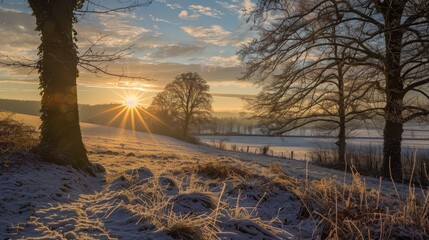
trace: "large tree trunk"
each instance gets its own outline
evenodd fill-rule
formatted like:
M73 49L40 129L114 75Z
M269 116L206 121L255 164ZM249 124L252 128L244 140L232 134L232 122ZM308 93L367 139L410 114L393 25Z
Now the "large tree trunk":
M73 38L73 10L76 8L77 0L53 0L49 1L35 0L28 0L37 20L37 27L41 34L40 58L39 62L40 84L42 98L41 107L41 118L42 122L41 129L41 147L43 155L49 160L60 164L71 165L76 168L85 169L90 165L82 139L79 121L76 81L78 74L77 66L78 60L76 48Z
M341 61L337 63L337 71L338 77L337 75L338 87L338 113L339 127L338 140L336 143L338 147L338 164L346 164L346 105L344 79L345 70L344 69L344 63L345 62ZM336 37L334 35L333 39L334 47L334 55L336 59L344 59L344 54L340 54L338 46ZM336 30L334 26L333 31L336 36Z
M384 152L383 159L383 176L387 178L392 178L396 181L402 181L402 175L401 152L401 145L403 128L403 124L393 121L386 119L385 127L384 132L384 143L383 148Z
M404 88L401 76L401 56L403 31L400 27L402 14L404 7L403 1L385 1L384 18L385 16L385 28L389 30L385 32L386 56L385 60L386 92L385 121L383 153L383 176L388 178L392 177L396 181L402 181L401 146L403 127L403 120L402 116L403 104L403 96Z
M185 119L183 125L183 137L187 137L188 133L189 126L190 120L190 114L186 113Z
M338 147L338 163L341 164L346 164L346 134L345 117L340 117L340 123L338 136L338 140L336 143Z

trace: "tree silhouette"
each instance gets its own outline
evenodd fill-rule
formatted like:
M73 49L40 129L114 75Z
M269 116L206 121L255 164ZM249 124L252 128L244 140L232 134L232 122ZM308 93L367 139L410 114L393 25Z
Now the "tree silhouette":
M429 21L428 17L429 7L426 0L407 0L403 1L393 0L378 1L368 0L333 0L299 1L259 0L256 9L252 14L256 29L261 32L260 36L249 45L258 44L265 39L265 44L258 45L263 54L255 52L247 54L248 72L269 76L274 74L286 64L297 63L298 67L303 66L307 57L323 54L323 49L339 46L346 55L341 57L342 62L346 65L357 67L359 72L375 76L367 79L380 94L371 94L373 103L384 98L385 104L380 113L385 117L383 174L386 178L391 176L398 181L402 181L401 147L403 124L408 121L429 115L427 104L429 97L425 90L429 81L429 58L427 58L429 39ZM337 29L334 35L328 34L333 28ZM336 42L329 41L333 36ZM279 24L273 27L270 23Z
M41 43L39 47L39 59L36 65L40 76L40 86L42 98L41 105L41 142L39 151L47 160L61 164L71 165L74 167L92 172L82 139L79 122L76 80L78 76L78 63L90 72L99 73L97 72L108 73L108 71L100 65L94 65L90 62L98 59L97 63L116 59L123 56L124 51L120 51L116 54L110 55L102 54L84 54L80 59L77 53L76 38L77 33L72 26L77 22L76 13L81 14L88 12L105 13L130 9L141 5L136 1L126 7L114 9L110 9L92 1L76 0L27 0L36 18L36 31L40 32ZM16 61L12 61L9 65L33 66ZM96 6L99 11L88 10L91 4ZM85 5L86 9L82 10Z
M362 71L362 67L356 67L346 61L353 52L349 51L347 46L351 41L337 36L338 27L334 25L328 28L323 27L340 17L332 6L330 9L324 8L323 11L314 10L310 16L301 15L308 22L314 23L315 28L307 30L309 35L313 33L314 37L293 40L293 35L302 32L302 25L289 26L282 21L270 21L269 26L260 29L263 34L260 38L242 48L240 54L247 63L247 71L244 76L245 79L254 76L258 77L260 83L264 84L263 91L253 98L248 99L249 106L253 113L253 118L257 119L267 134L280 135L298 128L317 123L321 123L327 126L326 130L331 131L338 130L338 139L336 143L338 147L338 164L344 164L346 152L346 135L351 132L350 126L355 124L356 120L362 120L369 119L375 115L374 106L367 104L368 100L373 94L375 81L369 81L370 77L376 79L376 72ZM275 15L287 22L295 16L296 12L280 11ZM277 65L279 63L275 73L270 71L260 72L254 71L269 66ZM263 56L268 56L275 61L265 60L257 60ZM315 34L319 26L324 28L324 33ZM288 52L286 55L283 50L279 50L279 45L283 45Z
M177 76L174 81L166 85L164 92L157 95L153 101L157 104L161 104L158 109L168 109L168 112L173 113L178 121L181 125L182 135L184 137L188 136L190 126L195 125L200 122L206 120L210 117L212 110L211 103L212 105L212 97L209 93L210 88L206 81L197 73L187 72L189 73L184 73ZM162 100L169 99L168 101L160 101ZM168 95L168 98L164 97Z

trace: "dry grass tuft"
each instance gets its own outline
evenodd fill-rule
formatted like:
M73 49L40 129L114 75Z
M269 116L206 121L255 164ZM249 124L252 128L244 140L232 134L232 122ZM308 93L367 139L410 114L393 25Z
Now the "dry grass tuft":
M193 192L195 193L179 194L171 199L171 203L174 204L172 208L174 212L179 213L185 214L190 213L209 213L216 208L216 202L214 198L213 198L211 194L198 192Z
M409 196L405 198L398 197L394 199L390 196L384 196L378 191L369 191L357 172L352 172L353 176L352 184L339 184L335 181L325 179L308 182L307 180L295 179L285 175L284 171L279 170L280 166L275 166L278 181L277 184L282 185L294 193L301 201L303 205L300 216L304 218L310 217L319 222L319 228L321 231L322 239L429 239L429 195L427 191L422 190L422 197L415 196L415 188L410 187L409 192Z
M24 124L13 119L14 114L6 112L0 112L0 156L3 156L18 153L27 153L38 143L38 139L36 130L32 127Z
M217 233L220 230L215 226L211 224L213 222L211 218L204 215L197 216L193 215L178 216L173 214L171 214L168 219L167 224L167 231L169 235L175 239L184 240L205 240L220 239L217 237Z
M259 177L254 173L249 170L247 170L244 166L227 162L215 162L213 163L199 164L195 166L194 170L199 173L204 174L211 178L218 179L226 179L236 177L238 176L242 178L252 178Z

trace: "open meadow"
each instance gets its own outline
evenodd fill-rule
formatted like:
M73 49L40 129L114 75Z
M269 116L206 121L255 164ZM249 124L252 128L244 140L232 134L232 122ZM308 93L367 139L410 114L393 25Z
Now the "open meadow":
M376 179L320 167L304 161L279 159L268 156L218 150L206 146L189 144L169 137L82 123L83 136L91 161L102 165L106 172L91 176L72 168L39 161L38 157L30 153L15 154L1 158L0 184L0 237L14 239L323 239L327 237L350 238L405 238L424 239L428 237L428 193L426 189L404 184L393 184L388 180ZM39 120L34 116L18 115L15 118L37 127Z

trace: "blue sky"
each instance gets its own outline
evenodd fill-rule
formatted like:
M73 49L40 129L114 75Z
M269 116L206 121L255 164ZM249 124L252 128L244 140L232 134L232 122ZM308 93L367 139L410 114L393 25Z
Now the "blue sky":
M80 52L84 52L92 42L101 36L105 36L99 47L111 52L132 45L132 53L120 61L109 65L109 71L119 73L124 72L129 75L147 77L155 80L151 81L120 79L108 76L95 76L82 70L78 81L80 102L88 104L108 103L121 101L120 96L137 93L143 97L142 105L147 106L156 92L161 91L167 82L171 82L178 74L189 71L199 72L209 83L214 99L214 110L219 111L236 111L244 107L239 97L256 94L258 90L254 87L252 82L237 80L243 71L237 53L240 45L252 39L250 25L246 23L247 13L254 5L252 0L216 0L204 1L154 0L150 6L133 9L131 12L110 14L87 14L75 25L78 35ZM0 54L15 58L36 59L36 49L39 43L39 37L34 30L35 20L25 0L5 0L0 6L0 38L4 47L0 50ZM0 98L39 100L37 74L27 69L0 68ZM124 1L99 1L111 8Z

